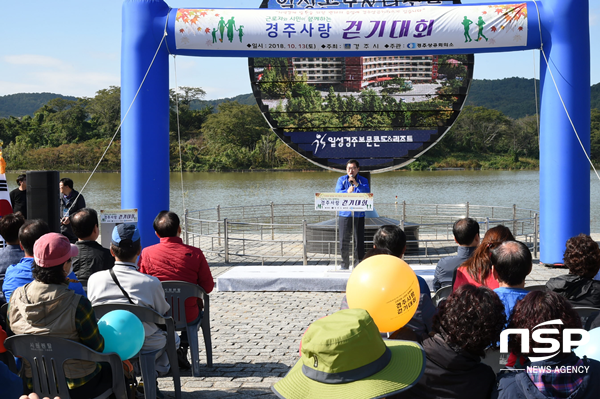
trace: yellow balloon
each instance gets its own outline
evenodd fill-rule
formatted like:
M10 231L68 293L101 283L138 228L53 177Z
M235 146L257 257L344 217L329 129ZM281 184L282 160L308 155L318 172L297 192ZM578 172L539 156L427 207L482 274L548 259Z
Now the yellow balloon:
M358 308L367 310L377 325L380 332L393 332L406 325L414 315L418 306L420 295L419 283L415 273L405 261L390 255L376 255L368 258L362 262L354 269L347 282L346 293L349 308Z

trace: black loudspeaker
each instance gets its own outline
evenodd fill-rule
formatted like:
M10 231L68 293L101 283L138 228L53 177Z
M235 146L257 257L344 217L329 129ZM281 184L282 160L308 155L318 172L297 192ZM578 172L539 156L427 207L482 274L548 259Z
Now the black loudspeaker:
M29 171L26 173L27 183L27 211L28 219L44 219L48 224L51 231L60 233L60 209L59 184L60 176L58 171Z

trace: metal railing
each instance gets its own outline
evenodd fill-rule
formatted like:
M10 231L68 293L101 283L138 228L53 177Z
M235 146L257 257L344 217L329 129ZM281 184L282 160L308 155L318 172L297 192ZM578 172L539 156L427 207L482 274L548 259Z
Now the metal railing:
M184 240L187 244L199 247L206 253L223 257L226 263L234 262L233 258L253 258L256 262L274 261L301 262L306 265L309 261L334 260L339 253L337 249L337 237L315 239L311 233L320 223L336 218L336 212L316 211L313 204L271 204L266 205L225 207L218 206L214 208L198 210L186 210L184 214ZM470 217L480 222L482 237L489 228L501 224L510 228L516 239L527 243L536 258L539 248L539 219L537 210L518 208L515 204L511 207L462 204L410 204L400 202L375 204L378 216L392 219L404 229L418 229L417 239L408 241L408 245L418 246L418 250L406 257L424 257L434 259L448 255L448 247L455 247L452 227L457 218ZM316 244L328 249L319 253L308 251Z

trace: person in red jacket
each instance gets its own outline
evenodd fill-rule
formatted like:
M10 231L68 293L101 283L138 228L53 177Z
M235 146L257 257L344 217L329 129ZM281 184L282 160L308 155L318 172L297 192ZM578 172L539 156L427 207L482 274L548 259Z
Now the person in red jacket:
M160 243L143 249L140 255L138 263L140 272L156 277L161 281L176 280L184 281L199 285L209 294L214 288L214 281L208 264L201 249L184 244L180 236L181 232L180 219L176 213L168 211L162 211L156 216L153 225L156 234L160 239ZM194 324L201 316L202 302L201 298L188 298L185 303L187 323ZM179 349L180 368L191 368L187 358L188 345L187 334L183 331L181 337L181 345Z

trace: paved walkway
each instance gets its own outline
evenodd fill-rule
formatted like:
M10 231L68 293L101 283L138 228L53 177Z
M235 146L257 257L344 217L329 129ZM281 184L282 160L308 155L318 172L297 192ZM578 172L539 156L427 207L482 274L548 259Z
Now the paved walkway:
M190 371L182 374L182 398L276 398L269 388L285 374L288 370L299 358L299 346L302 334L312 322L338 310L343 294L339 293L305 292L213 292L211 296L211 318L214 366L210 368L205 366L204 350L201 349L201 365L202 377L193 378ZM542 265L536 260L532 272L527 280L527 285L544 284L551 277L566 273L566 269L548 268ZM222 259L215 257L208 257L215 277L232 267L223 263ZM159 388L169 397L174 397L172 378L159 378ZM203 340L200 335L200 347L203 348ZM408 257L408 264L413 263L412 258ZM600 239L600 235L593 235L596 240ZM417 264L421 264L425 262L422 258Z

